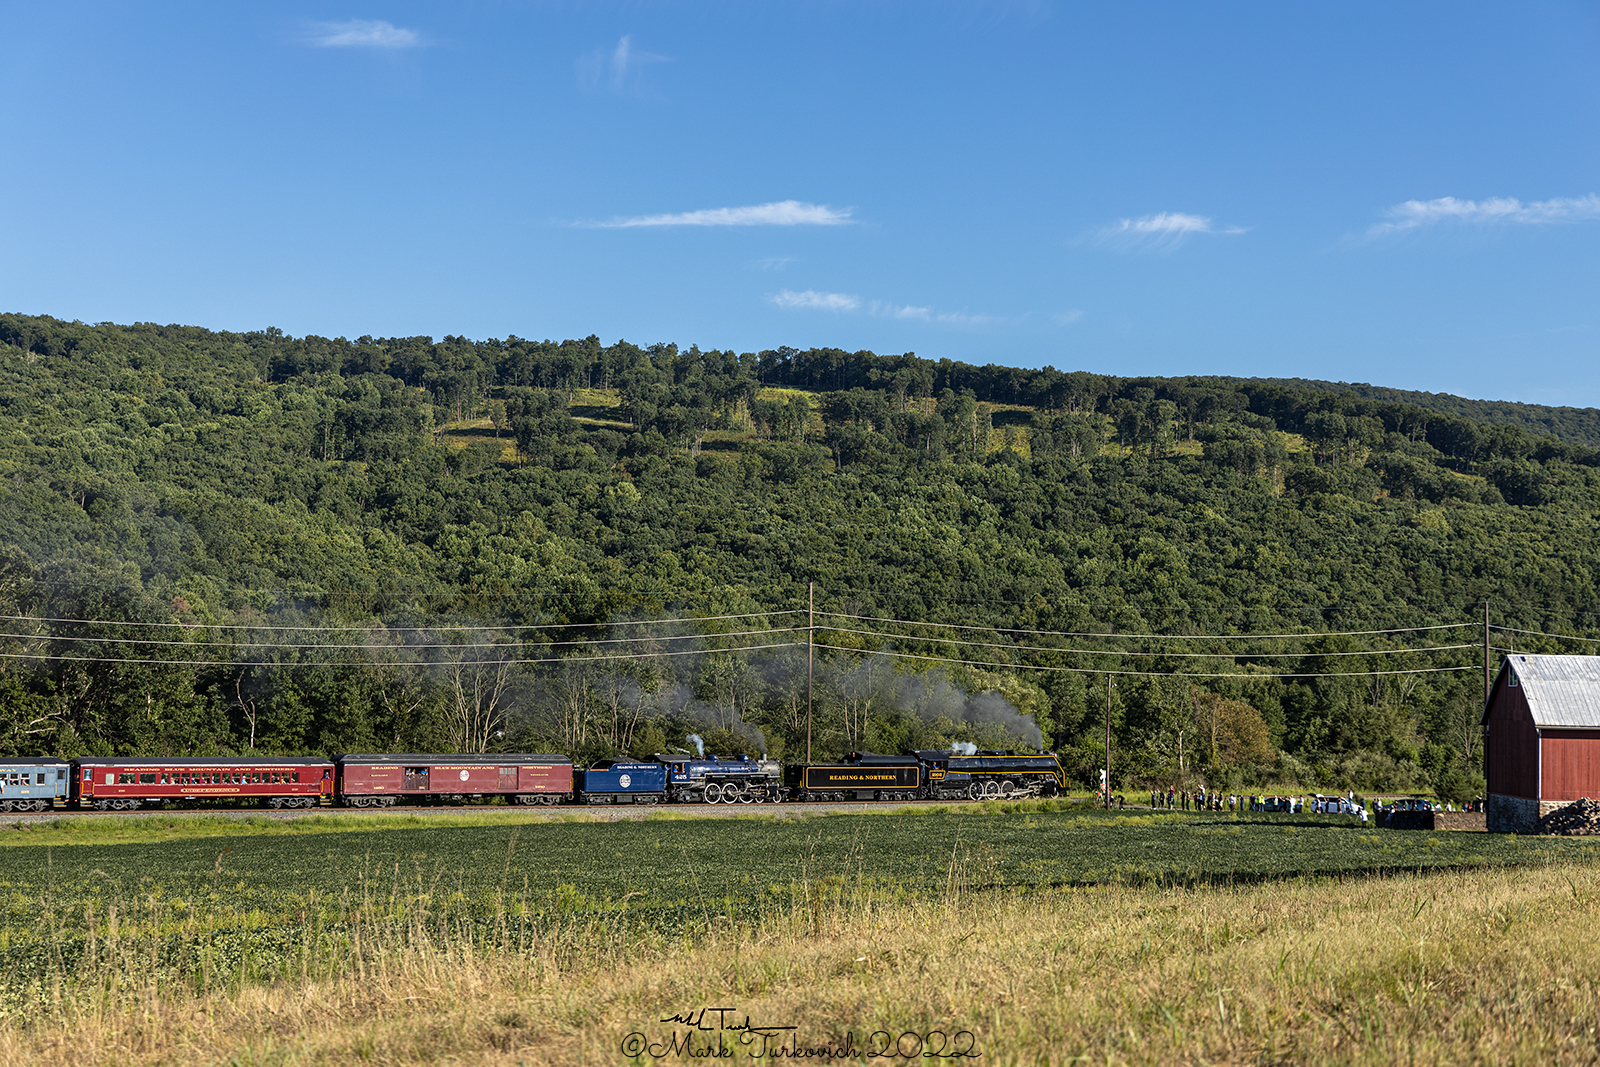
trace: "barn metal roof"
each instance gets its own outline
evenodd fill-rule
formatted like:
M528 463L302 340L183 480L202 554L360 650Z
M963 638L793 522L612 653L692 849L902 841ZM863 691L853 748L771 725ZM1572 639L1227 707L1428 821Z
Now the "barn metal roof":
M1513 654L1507 656L1502 671L1511 670L1516 676L1518 685L1522 688L1536 726L1540 728L1600 728L1600 656Z

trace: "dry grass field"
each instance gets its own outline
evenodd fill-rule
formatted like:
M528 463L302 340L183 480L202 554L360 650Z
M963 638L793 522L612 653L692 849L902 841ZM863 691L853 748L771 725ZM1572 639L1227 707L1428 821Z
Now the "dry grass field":
M600 1064L692 1062L720 1045L738 1062L768 1062L777 1046L845 1050L842 1062L861 1062L893 1041L886 1063L926 1061L923 1050L972 1050L976 1064L1276 1064L1593 1063L1600 1055L1600 948L1587 936L1600 916L1600 869L1588 862L1335 880L1288 880L1235 888L985 889L982 856L952 854L947 888L940 897L908 901L845 878L821 879L789 908L746 926L711 920L698 931L651 935L600 922L515 928L512 918L449 927L418 912L404 929L356 913L341 948L305 958L272 983L242 981L220 964L200 983L160 982L132 932L141 922L182 921L182 916L102 916L73 984L42 983L27 1005L11 1003L0 1028L0 1058L18 1064Z

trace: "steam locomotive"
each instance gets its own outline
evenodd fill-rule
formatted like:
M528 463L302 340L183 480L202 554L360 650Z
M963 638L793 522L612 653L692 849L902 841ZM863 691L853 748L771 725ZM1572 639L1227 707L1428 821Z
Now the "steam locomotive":
M400 803L455 803L496 798L522 806L567 803L760 803L859 800L870 801L953 800L1055 795L1067 782L1056 754L979 751L966 746L955 750L918 750L899 756L855 752L838 761L787 765L764 758L659 753L652 760L607 759L587 768L575 768L570 758L559 754L344 754L329 760L312 757L0 759L0 812L58 809L130 810L167 803L250 800L276 808L324 806L387 807Z

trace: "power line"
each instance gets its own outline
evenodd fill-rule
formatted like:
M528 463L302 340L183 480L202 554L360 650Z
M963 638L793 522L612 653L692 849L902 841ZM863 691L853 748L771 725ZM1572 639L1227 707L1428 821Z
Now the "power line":
M1480 647L1473 643L1403 649L1325 652L1227 653L1199 653L1163 651L1125 651L1105 649L1081 649L971 641L958 638L942 638L895 634L828 626L828 632L853 634L864 636L899 638L904 640L1012 650L1094 655L1160 658L1213 658L1230 659L1253 658L1308 658L1395 655Z
M222 642L185 641L178 640L65 635L31 635L0 633L0 639L7 638L31 641L92 643L110 645L148 645L227 649L256 648L269 650L280 649L327 649L342 650L357 649L401 651L427 649L470 649L506 647L502 642L452 643L411 643L394 645L366 643L354 644L288 643L252 641ZM702 640L795 632L806 627L789 627L772 629L658 636L545 642L541 647L629 644L645 640L673 641Z
M108 626L176 627L187 629L243 630L274 632L370 632L376 630L392 633L420 632L424 633L545 630L560 629L588 629L620 626L685 625L694 623L800 614L795 608L765 612L659 620L623 620L595 623L520 624L497 626L460 626L454 625L395 627L366 625L336 626L287 626L77 619L58 617L0 615L0 621L11 621Z
M741 646L726 648L619 654L602 656L577 657L477 659L442 663L420 663L413 661L304 661L284 663L264 663L259 661L185 660L137 658L67 656L45 653L0 653L0 658L69 663L100 663L151 666L268 667L275 669L305 667L446 667L456 665L468 667L605 662L740 651L800 647L798 642L780 642L771 644Z
M1501 626L1491 626L1489 629L1502 632L1545 637L1560 640L1575 641L1596 644L1600 644L1600 639L1579 637L1578 636L1553 634L1541 631L1530 630Z
M1008 669L1018 669L1061 673L1106 674L1125 676L1198 678L1230 678L1253 681L1308 678L1359 677L1455 672L1481 669L1478 665L1413 669L1397 669L1351 672L1326 672L1257 674L1234 672L1220 673L1166 672L1139 671L1119 669L1064 667L968 660L887 651L868 653L898 658ZM815 647L861 654L862 650L817 643Z
M1261 634L1207 635L1115 634L1088 632L1050 631L982 626L861 616L839 612L817 611L819 615L850 619L856 621L1005 633L1014 633L1035 636L1049 636L1144 640L1242 640L1309 638L1345 636L1365 636L1475 627L1476 623L1443 624L1380 630L1350 631L1319 631L1296 634Z

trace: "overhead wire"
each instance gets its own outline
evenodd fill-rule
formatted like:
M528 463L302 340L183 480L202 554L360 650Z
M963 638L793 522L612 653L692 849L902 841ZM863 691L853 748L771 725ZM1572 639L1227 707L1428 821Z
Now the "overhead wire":
M727 639L821 631L882 639L897 639L972 647L1061 654L1220 659L1248 659L1375 656L1455 651L1477 646L1462 644L1404 649L1301 653L1202 653L1060 648L888 633L845 627L788 627L706 634L656 635L654 639L666 642ZM1435 673L1476 668L1452 667L1352 672L1171 672L1053 666L856 649L813 640L811 646L841 652L999 668L1100 673L1154 677L1237 678L1255 679L1365 676L1375 674ZM507 647L496 642L461 643L441 642L393 645L258 642L199 642L162 639L72 635L0 634L14 640L224 649L373 651L396 652L445 648L459 651ZM474 659L465 662L488 666L617 661L698 654L796 647L802 642L788 641L735 646L583 656L536 657L520 656ZM98 657L39 652L0 653L0 658L155 666L268 666L260 660L177 659L149 657ZM1199 640L1335 636L1326 634L1238 635L1108 635L945 624L962 630L1054 636L1159 638L1183 636ZM226 625L215 628L241 631L346 633L375 631L371 626L318 627ZM436 633L559 629L562 624L514 627L384 627L386 633L421 632ZM389 666L422 665L413 660L364 660L315 660L270 666ZM666 620L667 625L800 614L797 609L769 612ZM1472 625L1453 624L1383 630L1346 632L1343 636L1436 631ZM541 647L629 644L637 637L549 642ZM935 627L942 624L823 612L824 617ZM0 615L4 618L75 623L88 621ZM108 620L113 625L184 626L180 623L139 624ZM664 624L659 620L629 620L621 625ZM573 624L593 628L608 624Z
M456 643L452 642L411 643L392 645L379 643L339 644L251 641L211 642L140 638L118 638L70 635L31 635L0 633L0 639L6 638L33 641L90 643L113 645L146 645L230 649L246 648L275 649L364 649L375 650L450 649L471 649L505 647L503 642ZM654 635L644 638L636 637L543 642L541 647L606 645L634 643L643 640L678 641L751 636L772 633L803 631L805 626L773 629L670 635Z
M1457 672L1478 669L1476 665L1338 672L1158 671L1030 664L846 647L815 640L816 632L1023 652L1102 656L1189 659L1252 659L1386 656L1455 651L1479 647L1471 643L1409 648L1323 652L1191 652L1064 648L885 632L847 627L797 625L740 631L554 641L536 647L623 645L650 639L663 642L702 641L811 633L813 641L782 641L724 647L608 653L596 656L508 656L457 661L470 666L538 665L620 661L723 652L755 651L808 646L838 652L1006 669L1133 676L1257 680L1353 677ZM188 629L280 633L426 633L430 634L535 631L626 626L685 626L708 622L798 615L801 609L660 620L623 620L618 622L489 626L391 627L157 623L0 615L0 620L81 625L177 627ZM1475 623L1444 624L1376 630L1282 634L1160 635L1049 631L883 618L820 610L821 618L1023 635L1150 640L1247 640L1389 635L1469 628ZM0 634L12 640L194 648L400 652L434 649L471 650L508 647L500 643L349 644L195 641L148 638L35 634ZM0 658L58 662L106 663L145 666L276 667L374 667L442 665L409 659L310 660L271 664L258 659L177 659L150 657L77 656L43 652L5 652ZM1585 641L1590 639L1496 626L1495 631Z
M1242 640L1340 637L1341 636L1366 636L1450 629L1470 628L1479 624L1469 622L1376 630L1350 631L1316 631L1293 634L1237 634L1227 635L1129 634L1039 630L882 618L819 610L815 613L820 616L844 618L856 621L953 629L1046 636L1141 640Z
M1479 665L1347 672L1317 672L1258 674L1239 672L1202 673L1198 672L1160 672L1117 669L1070 667L992 662L886 651L874 653L895 658L961 664L965 665L1062 673L1101 674L1149 677L1216 678L1230 678L1248 681L1256 681L1309 678L1354 677L1370 677L1376 675L1402 675L1455 672L1481 669ZM816 643L814 647L839 651L860 653L862 650Z
M1600 639L1580 637L1573 635L1563 635L1533 630L1522 629L1503 626L1490 626L1489 630L1507 633L1512 633L1524 635L1545 637L1560 640L1575 641L1593 644L1600 644Z
M894 634L837 627L826 627L827 632L879 637L898 638L904 640L1012 650L1094 655L1163 658L1217 658L1230 659L1253 658L1300 658L1392 655L1477 648L1477 644L1460 644L1402 649L1325 652L1212 653L1200 652L1148 651L1129 651L1110 649L1083 649L973 641L963 639Z
M232 661L70 656L46 653L0 653L0 658L72 663L103 663L146 666L270 667L275 668L326 667L434 667L446 665L403 660L358 660L336 661L314 660L283 663L267 663L257 660L236 660ZM468 667L608 662L665 657L805 646L799 642L779 642L770 644L748 645L725 648L682 650L645 653L629 653L587 657L573 657L474 659L458 661L456 665Z
M16 615L0 615L0 621L55 623L77 625L169 627L197 629L245 630L274 632L295 631L318 632L369 632L375 630L393 633L421 632L539 631L557 629L588 629L620 626L674 625L798 614L804 614L803 609L782 609L764 612L656 620L623 620L589 623L512 624L504 625L464 626L449 625L396 627L364 625L330 626L227 624L114 620L98 620Z

